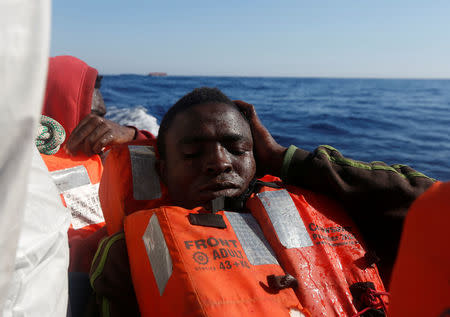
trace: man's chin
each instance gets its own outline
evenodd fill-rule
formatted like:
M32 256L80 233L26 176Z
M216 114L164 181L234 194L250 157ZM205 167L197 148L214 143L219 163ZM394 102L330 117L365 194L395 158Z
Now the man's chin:
M209 211L213 210L212 205L213 207L212 201L221 197L237 197L241 194L242 190L233 188L234 189L228 189L217 191L206 193L202 193L201 197L194 203L188 204L192 207L190 209L197 207L202 207Z

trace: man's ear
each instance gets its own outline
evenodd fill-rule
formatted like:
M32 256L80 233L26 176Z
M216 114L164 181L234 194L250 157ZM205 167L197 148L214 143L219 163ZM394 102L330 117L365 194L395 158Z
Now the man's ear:
M155 167L159 177L163 184L167 185L167 174L166 163L164 160L158 159L157 159L155 163Z

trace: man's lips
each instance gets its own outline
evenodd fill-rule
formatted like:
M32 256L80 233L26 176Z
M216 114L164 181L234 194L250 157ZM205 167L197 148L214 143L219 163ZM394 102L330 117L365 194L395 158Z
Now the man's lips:
M232 182L213 182L201 187L199 191L200 192L199 199L202 201L209 201L218 197L225 196L231 197L239 194L240 190L240 186Z
M241 187L240 186L232 182L224 181L226 182L216 182L210 183L206 185L201 187L200 190L202 192L212 192L225 190L230 189L238 189Z

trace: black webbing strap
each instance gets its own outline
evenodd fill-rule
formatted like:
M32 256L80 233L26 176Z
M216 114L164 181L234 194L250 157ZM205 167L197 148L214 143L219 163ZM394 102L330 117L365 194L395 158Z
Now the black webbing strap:
M278 291L287 288L295 288L298 286L298 282L292 275L288 274L280 276L272 275L268 275L267 278L268 286L272 289L276 291Z

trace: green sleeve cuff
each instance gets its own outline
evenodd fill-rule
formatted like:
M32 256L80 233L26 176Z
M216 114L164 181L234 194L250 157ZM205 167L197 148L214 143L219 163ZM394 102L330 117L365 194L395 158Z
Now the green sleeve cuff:
M283 180L287 178L287 172L288 174L290 164L294 154L297 149L297 147L293 145L290 145L284 156L281 171L281 179L283 179Z

